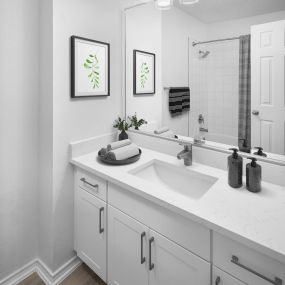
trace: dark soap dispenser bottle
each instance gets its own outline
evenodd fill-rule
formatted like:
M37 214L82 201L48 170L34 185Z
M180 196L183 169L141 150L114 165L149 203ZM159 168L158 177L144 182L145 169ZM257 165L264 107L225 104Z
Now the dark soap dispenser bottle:
M256 193L261 191L261 179L262 173L261 166L256 163L257 159L255 158L248 158L252 160L250 164L249 162L246 167L246 188L251 192Z
M234 148L232 148L233 154L228 157L228 183L231 187L236 188L240 188L242 185L243 164L243 160L241 156L238 155L238 149Z

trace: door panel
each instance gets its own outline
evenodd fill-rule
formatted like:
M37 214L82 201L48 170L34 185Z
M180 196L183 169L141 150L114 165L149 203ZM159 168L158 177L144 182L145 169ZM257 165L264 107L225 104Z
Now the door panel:
M252 112L256 110L260 112L256 114L252 114L252 142L253 146L262 146L265 151L283 155L285 154L285 132L284 128L285 118L285 52L284 40L285 21L276 22L253 26L251 30L252 39L251 42L252 81Z
M153 263L153 268L150 272L150 285L183 285L187 284L192 285L201 285L210 284L210 264L202 259L169 240L154 231L150 230L150 238L154 238L154 239L151 245L151 258L148 259Z
M96 274L106 282L106 265L107 267L106 260L107 252L106 248L107 244L106 237L106 203L92 195L80 188L78 188L77 205L77 254L89 267L93 269Z
M108 205L108 247L109 251L108 256L108 285L148 285L147 256L147 242L148 228L142 224L118 210ZM140 260L145 257L144 261Z

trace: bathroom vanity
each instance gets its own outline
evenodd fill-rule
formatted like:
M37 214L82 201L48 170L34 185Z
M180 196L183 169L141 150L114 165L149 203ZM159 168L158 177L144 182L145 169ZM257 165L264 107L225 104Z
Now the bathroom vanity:
M227 173L222 170L195 163L188 167L174 157L148 149L142 148L142 158L134 164L117 167L105 165L96 159L97 153L93 152L72 158L71 162L75 167L75 249L79 257L108 284L121 285L182 285L186 284L205 285L240 285L244 284L257 285L284 284L285 280L285 194L284 187L264 182L262 192L258 195L248 192L245 188L235 189L229 187L227 183Z

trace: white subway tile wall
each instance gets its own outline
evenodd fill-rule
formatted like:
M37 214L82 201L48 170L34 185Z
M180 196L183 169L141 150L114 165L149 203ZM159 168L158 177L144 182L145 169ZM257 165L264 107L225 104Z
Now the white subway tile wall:
M236 146L238 138L238 123L239 67L239 40L230 41L199 45L195 47L192 71L193 76L192 80L192 110L195 110L195 115L193 117L198 119L198 115L201 114L205 117L205 125L208 129L209 133L205 134L207 139ZM209 55L204 58L198 54L200 50L203 52L210 51Z

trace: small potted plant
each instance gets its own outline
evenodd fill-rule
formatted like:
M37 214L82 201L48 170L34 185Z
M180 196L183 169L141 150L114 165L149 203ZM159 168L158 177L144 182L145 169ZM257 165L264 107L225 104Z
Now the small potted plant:
M146 123L148 122L143 119L139 119L138 120L137 115L136 113L132 116L130 116L128 117L131 123L131 126L135 128L135 130L139 130L139 126L140 127L144 124L148 124Z
M126 132L131 126L131 123L128 122L120 117L118 117L114 122L113 127L118 129L118 130L122 132L119 135L119 140L123 140L128 139L128 136Z

